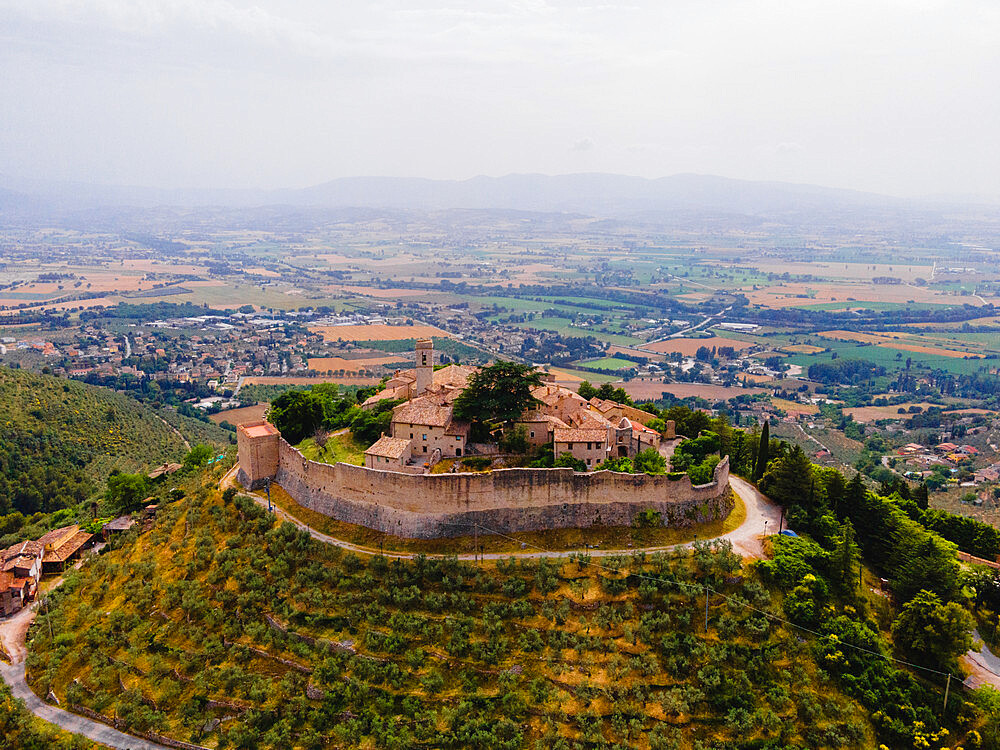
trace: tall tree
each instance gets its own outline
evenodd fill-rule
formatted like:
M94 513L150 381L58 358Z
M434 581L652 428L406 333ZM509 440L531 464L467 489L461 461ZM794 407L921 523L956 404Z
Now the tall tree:
M762 478L767 468L769 448L769 420L764 423L761 433L756 463L753 474L753 481L758 481Z
M504 425L516 421L536 401L530 392L532 388L541 384L540 374L531 366L508 361L499 361L492 365L481 369L471 376L467 386L454 402L454 412L457 417L477 425Z
M929 507L929 495L926 483L922 483L913 491L912 495L913 499L921 510L927 510Z

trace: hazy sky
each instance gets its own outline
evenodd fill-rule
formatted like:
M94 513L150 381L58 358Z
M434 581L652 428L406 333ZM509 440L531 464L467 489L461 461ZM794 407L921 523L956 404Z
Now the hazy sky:
M225 0L0 0L0 173L50 178L174 187L298 187L341 176L380 175L466 178L480 173L605 171L654 177L684 172L814 183L907 195L966 192L1000 197L1000 3L995 0L841 0L830 1L639 0L625 3L474 0L332 0L247 3Z

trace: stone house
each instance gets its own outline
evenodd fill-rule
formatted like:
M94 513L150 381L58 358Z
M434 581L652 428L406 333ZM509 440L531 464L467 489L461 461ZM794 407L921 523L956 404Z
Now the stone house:
M402 471L412 454L412 440L387 436L383 436L365 451L364 458L364 464L366 468L396 471Z

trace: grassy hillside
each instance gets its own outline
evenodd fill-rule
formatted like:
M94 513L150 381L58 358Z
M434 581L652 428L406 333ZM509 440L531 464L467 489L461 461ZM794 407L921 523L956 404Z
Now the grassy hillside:
M30 677L38 694L53 690L61 701L123 718L133 726L214 747L519 748L782 748L955 747L977 721L970 707L953 709L950 733L941 732L936 715L941 695L872 653L885 650L863 599L828 614L843 625L841 639L821 642L768 616L779 611L784 592L766 584L725 546L701 545L692 553L607 558L595 567L588 558L472 564L451 559L403 561L360 557L320 544L241 497L226 504L208 482L188 488L189 498L164 508L152 532L133 535L68 580L51 611L54 641L43 622L34 626ZM861 634L868 653L841 644ZM703 583L712 586L706 633Z
M74 507L101 491L107 475L115 469L127 473L148 469L165 461L182 459L187 450L181 435L150 409L122 394L70 380L0 367L0 541L15 529L1 517L16 512L28 516ZM177 417L179 427L204 443L217 430L228 443L228 435L214 426L198 424L195 430Z

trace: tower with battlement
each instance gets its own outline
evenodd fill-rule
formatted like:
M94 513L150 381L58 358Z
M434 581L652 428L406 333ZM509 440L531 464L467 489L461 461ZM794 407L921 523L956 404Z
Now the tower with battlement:
M416 370L415 395L418 396L422 395L430 389L433 383L434 356L432 339L428 338L421 338L416 341Z

